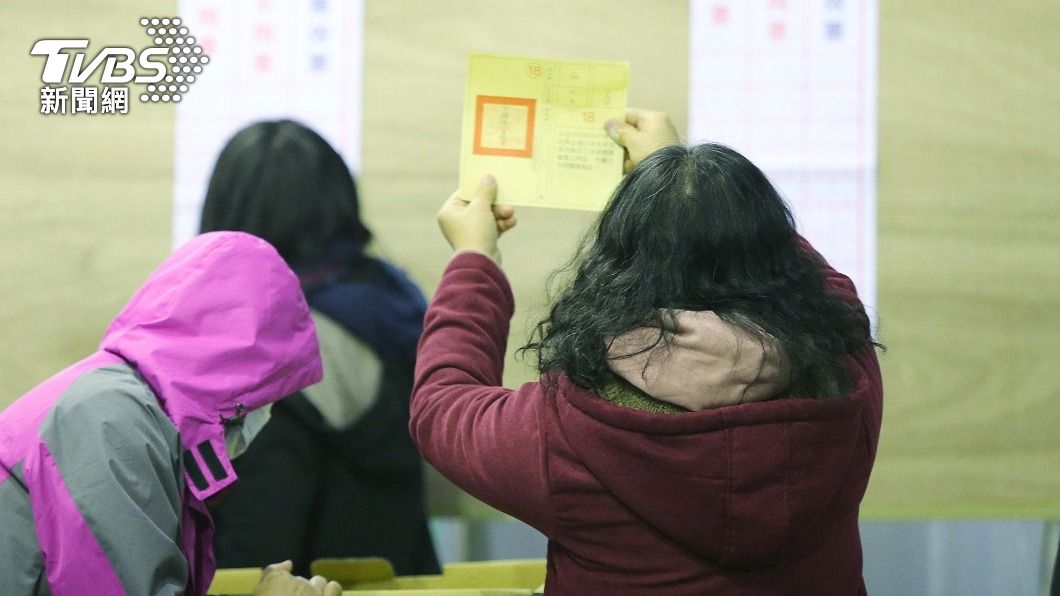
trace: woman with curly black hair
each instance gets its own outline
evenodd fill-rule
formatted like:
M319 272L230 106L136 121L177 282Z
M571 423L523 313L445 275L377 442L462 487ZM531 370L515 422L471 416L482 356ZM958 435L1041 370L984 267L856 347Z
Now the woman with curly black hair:
M513 298L498 258L497 237L516 224L512 208L493 204L497 182L487 175L469 201L453 195L438 213L439 224L456 252L427 311L417 363L410 429L421 452L456 484L486 502L534 526L549 538L547 594L864 594L857 513L875 457L882 411L882 384L868 319L849 279L834 270L796 233L790 211L763 173L739 153L721 145L681 146L666 114L632 110L625 123L609 122L608 133L627 150L627 173L574 264L573 277L525 349L537 354L542 379L513 390L500 386Z

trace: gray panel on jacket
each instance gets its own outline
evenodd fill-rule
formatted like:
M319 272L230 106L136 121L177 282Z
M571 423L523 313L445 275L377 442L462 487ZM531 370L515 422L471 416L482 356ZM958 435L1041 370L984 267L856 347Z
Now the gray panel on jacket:
M40 431L76 504L129 594L181 594L187 577L187 564L180 550L181 488L180 444L177 429L164 413L149 386L128 366L118 365L93 370L76 380L57 401L45 419Z
M0 594L9 595L26 595L47 596L50 592L43 574L43 566L22 471L22 464L18 463L11 471L11 475L0 485L0 537Z

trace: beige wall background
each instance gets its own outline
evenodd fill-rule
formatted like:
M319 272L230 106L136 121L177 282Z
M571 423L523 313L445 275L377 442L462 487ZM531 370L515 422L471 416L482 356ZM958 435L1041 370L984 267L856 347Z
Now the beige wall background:
M1043 0L988 2L882 0L881 5L879 96L879 299L882 337L892 350L883 358L886 411L879 458L864 511L873 516L1060 516L1060 333L1060 35L1060 4Z
M879 298L887 406L879 460L863 511L868 517L995 516L1060 517L1060 382L1054 368L1060 354L1060 37L1060 5L1046 0L1020 0L1006 3L884 0L881 4L879 102ZM135 104L125 117L39 116L40 61L27 53L39 37L86 37L105 44L141 44L135 18L175 13L176 2L7 0L0 9L0 64L6 77L0 96L0 409L47 376L93 350L108 321L168 250L172 192L173 108ZM360 180L364 215L379 237L377 250L407 269L428 294L434 290L449 252L432 219L440 203L456 187L461 107L467 53L484 52L630 61L630 103L669 111L683 130L687 108L687 2L619 0L508 2L469 0L447 2L366 0L363 167ZM511 357L546 305L544 286L548 274L568 259L592 217L583 213L520 209L520 224L501 244L518 303L505 382L514 385L533 378L531 365ZM483 512L471 501L436 484L436 511Z
M37 38L90 38L93 49L103 45L143 46L144 35L136 20L152 12L173 13L174 2L15 0L0 5L0 68L5 80L0 87L0 344L0 408L5 406L37 383L95 349L107 324L155 265L168 254L172 197L173 114L172 107L131 105L128 116L39 115L42 59L28 54Z

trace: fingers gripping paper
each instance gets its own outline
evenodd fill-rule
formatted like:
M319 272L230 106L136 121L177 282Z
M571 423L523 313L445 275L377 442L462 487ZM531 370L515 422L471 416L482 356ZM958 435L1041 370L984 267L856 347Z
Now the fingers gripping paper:
M471 55L464 109L460 177L461 195L470 198L482 174L493 174L498 182L497 202L516 205L591 210L601 210L621 178L623 151L604 132L604 123L611 118L623 120L626 106L628 64L619 62L566 61L487 55Z

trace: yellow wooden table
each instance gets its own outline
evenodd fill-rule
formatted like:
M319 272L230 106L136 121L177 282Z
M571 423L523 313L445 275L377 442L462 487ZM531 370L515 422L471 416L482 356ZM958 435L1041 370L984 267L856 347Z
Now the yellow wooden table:
M544 559L525 559L445 564L442 575L396 576L390 562L381 558L348 558L344 559L323 559L312 562L311 573L339 582L347 593L362 596L377 594L381 596L526 596L543 592L546 566ZM243 596L251 594L260 577L260 568L218 569L208 592L210 596Z

